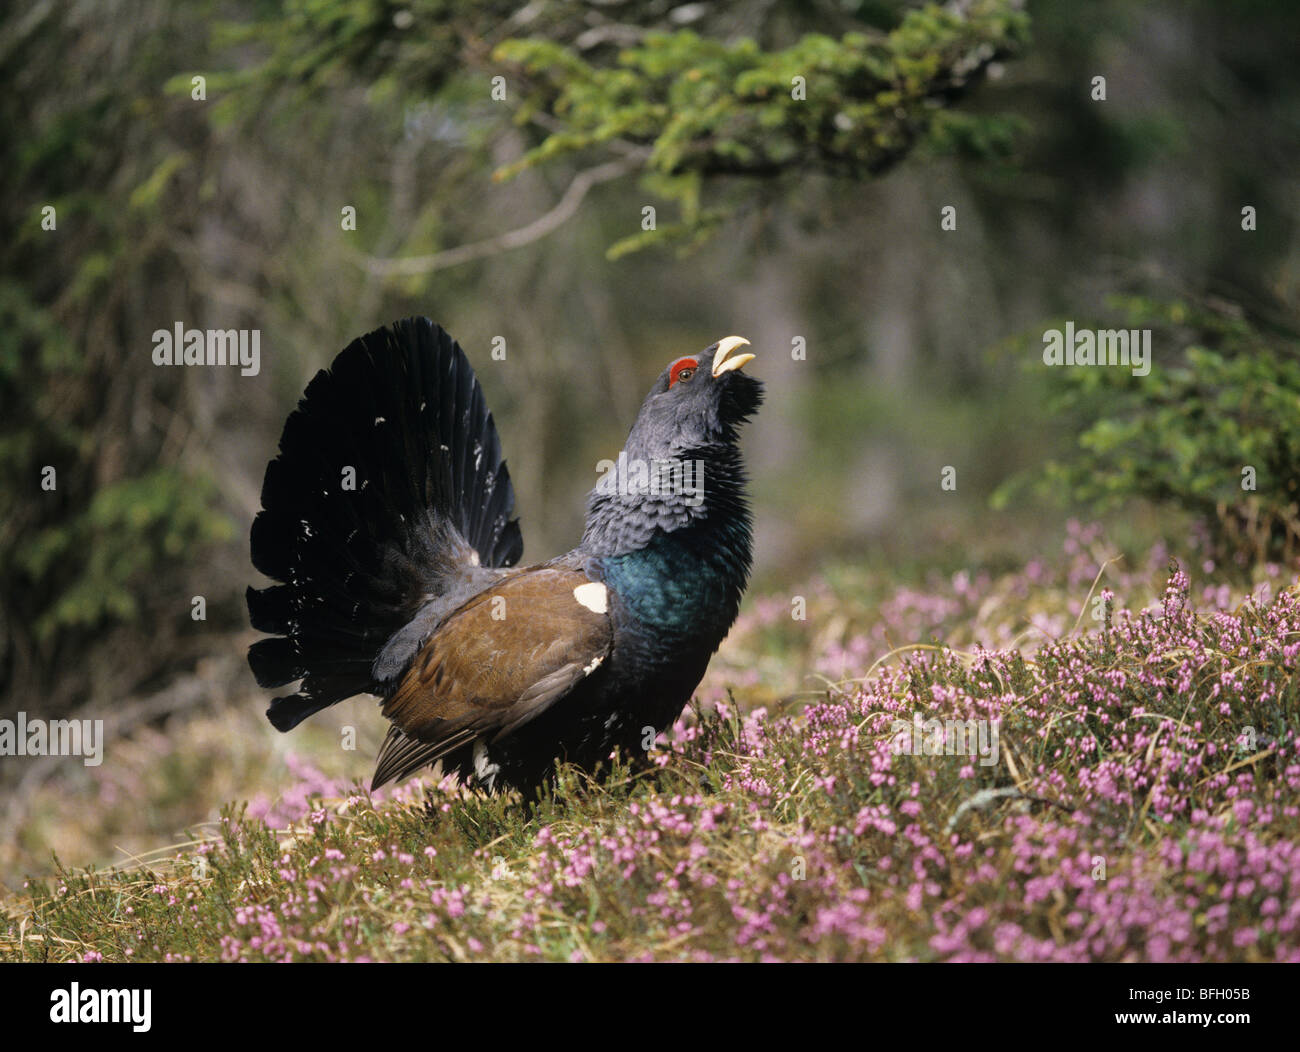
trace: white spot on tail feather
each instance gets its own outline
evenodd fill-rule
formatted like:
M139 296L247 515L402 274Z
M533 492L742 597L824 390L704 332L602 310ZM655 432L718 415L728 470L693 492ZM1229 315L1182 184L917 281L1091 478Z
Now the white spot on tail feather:
M573 591L575 599L583 606L597 614L605 614L607 610L607 589L605 585L599 582L591 582L576 587Z
M494 787L495 780L500 771L500 765L490 761L485 744L481 739L476 739L473 748L473 755L474 771L476 778L490 790Z
M602 656L596 656L589 664L584 667L583 671L584 675L589 675L593 672L603 663L604 657Z

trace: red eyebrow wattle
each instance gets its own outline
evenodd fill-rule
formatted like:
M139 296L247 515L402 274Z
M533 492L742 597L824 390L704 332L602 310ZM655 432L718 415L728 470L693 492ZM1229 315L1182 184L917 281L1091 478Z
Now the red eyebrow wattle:
M677 382L681 370L688 368L698 368L698 360L693 357L685 357L673 363L670 368L670 388Z

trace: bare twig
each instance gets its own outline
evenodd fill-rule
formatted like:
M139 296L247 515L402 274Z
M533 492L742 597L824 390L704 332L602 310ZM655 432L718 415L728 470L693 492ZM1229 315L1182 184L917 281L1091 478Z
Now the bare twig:
M1069 808L1057 801L1025 793L1014 787L1000 787L982 789L962 802L950 818L945 828L945 833L953 833L963 816L971 809L984 809L999 800L1008 798L1046 804L1057 808L1069 814Z
M361 256L360 265L369 273L380 277L420 275L455 266L524 246L545 237L572 218L584 198L592 187L628 174L637 166L638 158L624 157L584 170L576 175L561 198L553 208L523 227L486 239L427 255L397 259Z
M214 674L181 676L163 689L138 701L106 711L102 705L88 706L73 714L70 719L104 719L103 747L126 736L145 724L161 717L190 710L205 702L224 698L236 676L245 674L240 660L219 661ZM19 782L9 788L9 798L0 818L0 839L12 843L28 813L33 793L69 763L65 756L46 756L34 758Z

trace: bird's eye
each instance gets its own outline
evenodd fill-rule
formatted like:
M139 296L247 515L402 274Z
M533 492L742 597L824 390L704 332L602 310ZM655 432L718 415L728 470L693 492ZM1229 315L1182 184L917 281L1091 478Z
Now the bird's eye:
M674 386L677 382L690 380L696 371L698 360L692 357L687 357L674 362L669 371L669 387Z

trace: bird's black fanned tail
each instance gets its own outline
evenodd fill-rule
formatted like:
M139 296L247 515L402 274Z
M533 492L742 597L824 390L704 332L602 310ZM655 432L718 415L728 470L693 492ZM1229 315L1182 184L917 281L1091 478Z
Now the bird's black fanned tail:
M377 688L372 668L385 643L475 560L485 567L511 566L522 556L522 537L512 516L514 495L492 418L466 356L446 332L426 319L408 319L355 340L312 380L284 428L277 456L268 466L262 491L262 509L252 525L251 544L253 565L279 584L246 593L252 626L275 636L252 645L248 660L260 685L271 688L302 680L296 693L275 699L267 715L282 732L338 700Z

